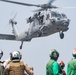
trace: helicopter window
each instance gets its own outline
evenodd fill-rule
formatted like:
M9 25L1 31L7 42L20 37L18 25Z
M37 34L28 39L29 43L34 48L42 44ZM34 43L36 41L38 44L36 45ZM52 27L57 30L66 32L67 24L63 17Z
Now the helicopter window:
M56 13L55 12L51 12L51 16L56 17Z
M64 14L61 14L63 18L67 18L68 17Z
M60 18L58 18L56 19L60 20Z
M58 15L56 16L61 18L61 15L60 14L56 14Z
M51 12L51 16L54 17L62 17L60 16L62 15L57 12Z

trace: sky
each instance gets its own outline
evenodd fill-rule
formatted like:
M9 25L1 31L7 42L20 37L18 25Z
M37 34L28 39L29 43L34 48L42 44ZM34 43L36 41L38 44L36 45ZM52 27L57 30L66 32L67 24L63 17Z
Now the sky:
M60 54L58 61L63 60L65 63L65 71L67 71L67 63L73 58L72 56L72 52L75 47L76 49L76 33L75 35L76 29L76 10L75 8L73 9L58 9L53 11L57 11L61 13L65 13L70 20L71 20L69 26L69 30L66 32L64 32L64 39L60 39L59 34L60 33L56 33L46 37L36 38L33 39L29 42L24 42L22 50L19 49L19 47L21 43L20 41L16 41L4 40L0 40L0 49L3 50L4 54L3 58L1 59L3 60L8 59L10 57L9 53L16 50L16 51L20 50L22 54L22 61L23 61L28 64L29 67L33 67L34 69L34 74L37 75L46 75L46 65L50 58L49 57L49 53L51 49L56 49ZM30 7L24 6L8 3L2 2L0 0L0 34L12 34L12 28L10 24L9 26L9 20L14 17L14 16L17 12L17 16L15 18L16 21L18 22L17 25L18 30L20 33L28 29L29 28L29 24L26 23L26 19L30 16L31 16L35 13L31 11L35 10L39 8L34 7ZM76 7L76 0L57 0L52 4L60 7ZM17 1L22 2L36 4L43 4L48 2L48 0L14 0L12 1Z

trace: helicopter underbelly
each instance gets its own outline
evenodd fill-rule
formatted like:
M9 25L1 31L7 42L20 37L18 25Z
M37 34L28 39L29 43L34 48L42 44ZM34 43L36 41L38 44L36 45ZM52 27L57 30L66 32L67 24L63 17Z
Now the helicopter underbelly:
M46 26L43 27L42 32L42 36L47 36L58 32L63 31L63 32L68 30L68 27L65 25L51 25L50 27Z

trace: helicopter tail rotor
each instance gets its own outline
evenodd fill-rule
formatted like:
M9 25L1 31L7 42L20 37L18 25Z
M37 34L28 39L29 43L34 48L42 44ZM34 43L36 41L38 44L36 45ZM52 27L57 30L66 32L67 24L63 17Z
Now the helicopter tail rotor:
M12 16L14 17L9 20L9 25L11 22L12 26L13 24L17 24L17 22L13 20L16 18L17 14L17 11L14 16Z
M12 25L10 25L13 20L14 22L15 17L16 19L17 13L16 11L14 14L14 10L10 13L9 18L7 21L8 21L5 26L6 31L9 32L9 28L10 29L9 27ZM17 22L14 23L17 24Z

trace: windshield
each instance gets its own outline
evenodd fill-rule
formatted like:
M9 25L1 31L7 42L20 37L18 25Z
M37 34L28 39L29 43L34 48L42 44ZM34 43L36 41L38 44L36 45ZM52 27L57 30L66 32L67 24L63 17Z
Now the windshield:
M51 14L52 17L60 17L61 19L61 14L60 14L57 12L52 11Z
M63 14L61 14L63 18L67 18L67 16L66 15L62 13Z

